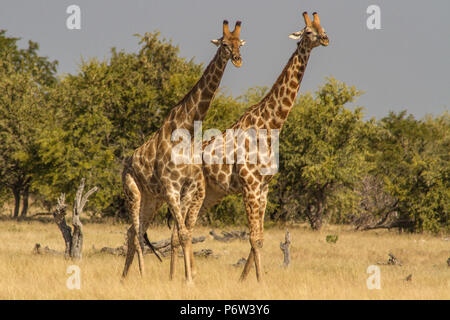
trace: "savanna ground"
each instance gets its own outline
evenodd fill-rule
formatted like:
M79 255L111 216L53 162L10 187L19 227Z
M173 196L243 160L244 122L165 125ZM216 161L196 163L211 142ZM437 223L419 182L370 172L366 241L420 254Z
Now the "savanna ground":
M209 228L201 227L196 228L195 236L206 235L207 241L193 245L195 251L205 248L211 248L219 258L197 258L197 273L194 286L186 286L183 281L184 273L181 257L179 261L176 280L168 281L169 258L164 258L162 264L151 254L145 256L146 273L143 279L139 276L136 258L128 278L123 283L120 278L125 258L96 252L104 246L117 247L123 244L127 225L119 223L86 223L84 227L84 258L78 263L67 261L61 256L33 254L33 248L36 243L63 251L64 245L60 231L54 223L44 223L33 219L19 222L4 217L0 222L0 299L450 299L450 269L445 261L450 257L450 242L442 236L399 234L393 231L354 232L347 227L327 226L320 232L312 232L305 226L290 227L292 263L287 269L282 266L283 256L279 246L284 239L285 228L272 227L266 230L263 256L264 281L257 284L254 269L245 283L237 282L242 268L231 266L243 257L248 257L249 242L237 240L230 243L217 242L209 234ZM390 251L404 264L400 266L381 265L381 290L369 290L366 286L368 265L387 261ZM81 290L69 290L66 286L68 265L77 264L81 270ZM150 237L152 241L168 238L171 232L163 226L150 228ZM327 234L337 234L339 238L336 244L327 243L325 239ZM404 280L411 273L412 281Z

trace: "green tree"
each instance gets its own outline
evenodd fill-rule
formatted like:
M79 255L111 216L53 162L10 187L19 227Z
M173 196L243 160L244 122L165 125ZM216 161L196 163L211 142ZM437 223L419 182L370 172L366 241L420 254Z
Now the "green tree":
M429 116L419 121L404 111L397 114L392 112L378 123L378 134L371 144L375 166L371 173L383 182L384 191L394 199L390 213L395 214L398 221L402 221L408 225L411 231L425 231L438 232L442 230L449 231L450 167L449 163L450 129L450 123L448 113L435 118Z
M363 134L362 109L356 107L353 111L344 107L345 104L353 102L362 92L330 77L327 82L316 92L314 97L310 94L303 95L297 100L280 136L280 163L279 174L272 183L272 190L269 197L273 207L268 212L272 218L286 220L294 218L301 219L306 218L313 229L317 230L321 228L324 217L333 213L340 215L351 213L356 204L356 196L352 191L354 186L365 171L364 159L365 149L358 138Z
M0 188L7 188L13 193L15 201L13 217L19 217L21 197L23 197L21 216L27 215L30 189L35 178L42 168L37 160L37 137L44 121L44 117L47 113L46 106L46 98L47 90L56 83L55 73L57 61L50 62L46 57L40 57L37 53L39 45L29 40L27 49L19 49L17 45L18 38L7 37L5 31L0 31Z
M76 187L84 176L88 185L96 185L100 188L95 197L90 202L91 207L106 214L118 214L122 207L121 186L121 175L124 159L149 138L161 125L163 120L172 107L176 105L191 88L201 75L201 65L179 57L179 49L164 39L159 39L159 33L148 33L140 38L141 49L136 53L128 53L111 49L111 58L105 61L91 60L82 62L78 74L65 76L50 93L50 104L53 109L50 123L40 136L39 145L43 166L48 168L41 177L40 192L48 198L55 199L61 191L67 193L69 199L73 198Z

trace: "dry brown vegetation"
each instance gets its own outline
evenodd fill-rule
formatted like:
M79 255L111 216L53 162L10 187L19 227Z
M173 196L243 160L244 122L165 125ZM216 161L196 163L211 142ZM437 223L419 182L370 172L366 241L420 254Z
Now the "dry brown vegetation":
M242 268L233 266L240 258L248 256L249 242L237 240L227 243L216 241L209 234L209 229L198 227L194 236L206 235L207 240L194 246L195 250L210 247L219 258L197 258L198 273L195 278L195 285L191 287L184 284L182 263L180 258L176 280L168 281L169 259L165 258L162 264L152 255L146 255L146 275L141 279L135 260L128 278L122 283L120 277L125 257L97 253L103 246L116 247L123 244L127 225L110 223L86 223L84 227L85 237L83 260L78 263L64 260L63 256L33 254L33 247L37 243L63 252L65 246L56 224L36 221L18 221L3 219L0 224L0 299L7 299L450 299L450 269L446 262L450 255L450 242L442 237L419 234L399 234L393 231L354 232L345 227L327 226L320 232L314 232L303 226L291 227L291 266L283 268L283 254L280 249L280 242L284 240L284 228L271 228L266 231L263 253L263 265L265 276L263 283L256 283L254 272L244 284L237 282ZM402 262L402 266L381 265L381 290L367 290L366 281L369 276L366 272L369 265L387 261L390 251ZM70 290L66 288L67 266L77 264L81 269L81 290ZM152 241L168 238L171 232L165 227L153 227L149 234ZM325 242L327 234L336 234L340 237L335 244ZM411 281L404 280L412 273Z

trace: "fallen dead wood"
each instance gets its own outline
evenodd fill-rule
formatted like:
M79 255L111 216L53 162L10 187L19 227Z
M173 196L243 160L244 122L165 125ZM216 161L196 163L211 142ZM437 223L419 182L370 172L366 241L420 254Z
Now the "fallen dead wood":
M406 230L412 230L414 227L414 222L407 218L403 219L399 219L387 224L377 224L375 225L362 227L360 230L363 231L379 229L389 229L398 228L400 232L401 231Z
M229 242L237 239L242 240L248 240L249 238L249 234L245 231L233 231L229 232L225 231L222 231L222 236L218 235L214 230L210 230L210 234L214 239L215 240L223 242Z
M213 258L217 258L220 256L218 255L213 254L213 250L211 249L202 249L199 251L195 251L193 252L194 256L206 258L213 257ZM170 254L170 250L167 250L162 253L163 257L169 256L167 255ZM178 255L179 257L183 257L184 255L181 249L179 250L178 251Z
M164 257L170 254L171 248L171 241L170 239L167 239L159 241L155 242L152 242L153 247L160 253L161 253ZM192 239L192 244L197 244L195 243L203 242L206 240L206 236L201 236ZM144 254L149 252L150 251L148 247L145 247ZM195 256L195 251L194 254Z
M165 257L169 255L171 250L171 243L170 239L159 240L161 241L152 242L152 244L158 251L161 255ZM127 246L121 246L116 248L107 247L97 250L93 246L92 250L96 253L103 253L120 256L125 256L127 251ZM50 249L47 245L44 249L40 244L37 243L32 251L36 254L44 254L63 255L66 253ZM199 251L194 251L194 255L200 257L217 257L217 255L214 255L212 249L203 249ZM192 239L192 243L194 244L206 241L206 236L200 236ZM146 245L144 249L144 254L153 254L153 251ZM178 255L183 256L181 249Z
M102 253L108 253L108 254L124 256L126 255L126 248L123 246L116 248L104 247L99 251Z
M243 265L247 262L247 259L245 258L240 258L236 263L231 266L238 267L239 267Z
M194 256L207 258L210 257L218 258L218 256L213 254L213 250L211 249L203 249L199 251L194 251Z
M44 254L59 255L64 255L64 252L58 251L51 249L47 246L44 248L38 243L36 243L34 248L33 251L36 254L40 254L40 255Z
M392 253L388 253L389 257L390 257L386 263L382 262L377 262L378 265L395 265L402 266L402 264Z
M165 239L151 243L153 246L161 255L165 257L170 254L171 248L171 239ZM125 256L127 250L126 246L121 246L116 248L104 247L98 252L102 253L106 253L116 255ZM212 255L212 249L204 249L193 254L195 255L206 256ZM192 240L192 244L203 242L207 239L204 235L199 237L194 237ZM145 246L143 254L149 254L154 252L147 246ZM211 253L209 255L205 250L210 250Z
M151 242L151 243L155 249L159 249L158 250L168 247L170 248L171 241L170 237L169 239L159 240L161 241ZM192 238L192 244L199 243L197 242L202 242L206 240L206 237L204 236L199 236L201 237L196 237Z
M398 218L396 211L388 211L379 221L375 222L371 221L373 219L371 215L366 215L355 220L354 223L356 227L355 230L366 231L370 230L383 229L388 229L388 230L397 228L401 232L405 230L412 231L414 228L415 223L409 218Z

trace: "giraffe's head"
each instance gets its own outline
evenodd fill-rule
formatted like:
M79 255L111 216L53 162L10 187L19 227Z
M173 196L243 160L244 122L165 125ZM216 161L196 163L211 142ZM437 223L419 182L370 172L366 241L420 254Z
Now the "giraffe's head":
M245 40L241 40L240 37L241 21L237 21L233 32L229 31L228 21L224 19L223 24L223 36L216 40L211 40L211 42L217 46L220 46L227 58L231 60L234 66L239 67L242 65L242 59L240 53L240 47L245 44Z
M324 29L320 24L320 20L318 15L315 11L313 14L313 21L311 21L309 17L307 12L303 12L303 17L306 25L304 29L300 31L292 33L289 37L296 40L303 37L309 43L312 48L322 45L323 46L328 46L329 42L329 39Z

